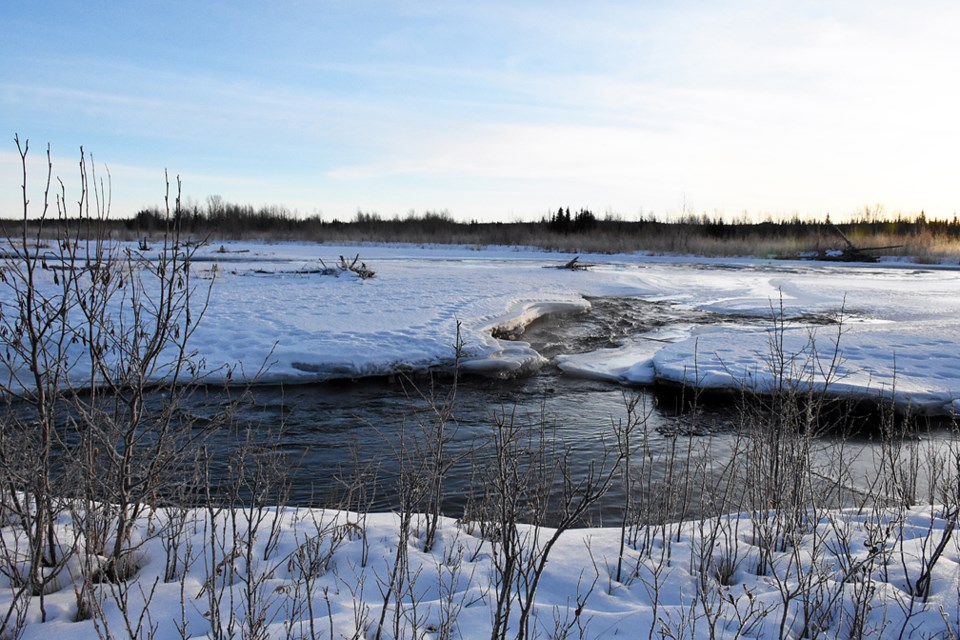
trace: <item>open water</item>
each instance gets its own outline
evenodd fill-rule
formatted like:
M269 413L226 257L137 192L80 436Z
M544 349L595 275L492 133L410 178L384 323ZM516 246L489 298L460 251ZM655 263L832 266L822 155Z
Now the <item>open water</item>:
M629 404L640 419L631 437L631 465L636 478L631 498L666 519L706 512L722 512L739 505L739 493L745 489L749 440L742 435L742 414L734 402L704 402L694 409L678 407L676 394L566 376L549 363L531 376L506 380L467 376L459 379L454 397L452 377L400 377L306 385L255 387L237 405L239 422L268 453L281 455L291 504L389 510L397 507L400 467L418 468L439 425L438 409L450 409L443 428L445 470L443 511L458 518L484 490L484 474L493 465L493 435L507 423L531 435L523 452L533 459L540 450L551 463L561 459L575 481L609 464L618 451L615 429L625 423ZM591 313L550 317L533 324L520 336L549 360L559 353L575 353L616 346L625 338L671 322L702 323L719 321L709 314L629 299L594 300ZM815 475L836 503L854 505L870 481L878 451L875 439L830 434L814 441ZM590 511L590 523L618 522L627 500L619 477L599 504ZM236 432L227 430L211 434L208 446L222 453L222 471L237 440ZM221 406L224 398L214 395L198 402L198 412ZM848 474L838 478L831 465L842 452ZM554 476L558 493L563 484Z

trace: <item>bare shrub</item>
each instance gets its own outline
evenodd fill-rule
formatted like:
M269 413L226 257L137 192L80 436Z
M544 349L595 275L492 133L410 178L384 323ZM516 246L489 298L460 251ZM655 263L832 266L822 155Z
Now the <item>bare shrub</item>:
M0 625L0 635L17 634L27 598L37 596L41 620L45 619L44 593L59 586L65 567L72 566L69 579L77 580L77 617L100 616L102 607L93 585L106 582L116 604L126 612L131 592L125 584L139 571L138 551L148 538L167 534L166 524L183 528L175 519L155 528L154 509L185 498L179 493L183 476L191 477L202 429L181 409L203 372L188 344L205 312L212 280L199 291L193 280L192 259L199 245L180 242L180 184L173 196L167 180L165 227L153 249L132 250L113 239L110 230L110 182L97 177L95 166L81 148L79 168L81 188L73 210L62 182L54 193L49 147L44 197L38 212L29 205L27 178L28 143L15 139L23 169L23 211L18 233L6 227L7 246L0 264L0 395L4 404L0 444L0 503L5 521L13 523L17 534L4 539L0 569L20 591ZM141 615L139 619L124 617L130 633L145 634L154 626ZM58 537L56 523L63 514L70 517L73 535ZM169 554L168 578L172 580L180 569ZM176 528L169 532L171 547L183 538ZM149 602L155 589L147 589L137 596Z
M479 513L483 535L489 540L493 550L494 576L493 638L531 638L531 627L537 592L551 550L563 534L581 520L592 506L604 495L617 476L620 457L615 455L597 462L590 462L587 469L578 476L574 474L569 451L552 433L544 412L531 426L518 421L515 414L504 411L497 415L492 434L492 457L483 476L483 499ZM512 616L515 610L518 614L515 623Z

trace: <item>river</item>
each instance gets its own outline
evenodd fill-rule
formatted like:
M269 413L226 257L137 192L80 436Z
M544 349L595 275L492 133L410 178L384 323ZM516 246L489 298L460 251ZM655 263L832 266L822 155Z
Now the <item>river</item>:
M724 399L678 407L678 395L653 388L627 387L611 382L576 378L563 374L551 361L556 355L616 346L629 337L669 323L759 322L763 319L730 318L632 299L594 299L589 314L551 316L536 322L519 335L548 360L535 374L506 380L471 376L454 381L451 375L421 375L328 382L321 384L253 387L236 403L238 422L265 451L282 455L284 480L289 482L288 503L307 506L338 506L384 510L396 509L401 466L417 467L438 427L438 410L450 410L443 427L445 472L443 511L460 517L483 492L483 473L493 465L493 435L507 423L533 436L527 449L545 447L548 460L563 459L573 479L609 464L618 451L616 427L626 424L630 404L637 423L631 439L631 466L636 478L630 502L646 504L649 519L669 519L700 513L725 511L741 507L752 449L739 403ZM824 495L836 505L855 505L872 482L880 450L875 434L852 434L829 430L810 440L810 476L823 484ZM589 523L609 523L621 518L626 502L622 479L618 476L601 502L590 511ZM238 441L235 430L225 429L209 434L208 446L216 453L213 470L226 473L228 454ZM194 402L200 413L223 406L224 397L212 393ZM950 432L936 427L923 442L938 441L950 437ZM876 420L876 416L860 417L859 424ZM902 440L915 448L919 439Z

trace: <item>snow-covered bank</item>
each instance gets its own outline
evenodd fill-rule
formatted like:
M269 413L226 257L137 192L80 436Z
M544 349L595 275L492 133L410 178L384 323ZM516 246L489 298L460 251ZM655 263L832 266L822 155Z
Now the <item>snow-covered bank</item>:
M235 531L228 514L198 510L177 515L161 510L144 517L135 533L135 575L129 583L92 585L82 600L79 556L45 599L46 623L34 597L20 638L39 639L60 636L79 640L136 635L162 640L193 637L326 638L395 638L448 638L489 638L497 611L499 545L481 536L476 524L442 519L434 549L423 552L423 519L414 518L411 538L404 544L406 571L395 576L400 519L397 515L271 509L242 511ZM764 547L763 529L771 521L740 515L630 531L621 561L621 530L614 528L565 531L550 553L536 593L529 637L707 637L951 638L960 632L960 551L949 531L955 522L939 506L905 510L823 512L781 550ZM520 527L529 554L541 551L552 531ZM517 637L521 603L515 590L507 637ZM0 613L9 611L13 590L0 588ZM917 584L928 572L930 592L923 598ZM62 524L62 541L71 540L71 528ZM933 560L939 541L946 541L941 555ZM77 620L80 601L90 608ZM168 544L179 530L179 545Z
M438 637L633 636L841 636L953 634L957 629L960 571L957 441L945 429L936 442L892 437L871 448L816 437L812 402L747 417L722 436L691 436L681 415L666 434L632 401L597 384L626 404L626 415L599 418L615 435L600 451L558 440L540 403L540 421L515 420L506 409L465 455L449 446L460 424L442 397L420 415L405 414L399 431L381 430L397 468L356 462L355 479L341 475L344 507L375 504L369 494L391 485L405 510L398 514L298 510L266 503L283 494L297 456L286 445L313 428L260 440L286 413L279 402L248 423L238 408L255 400L214 401L205 412L177 411L175 393L157 409L135 396L123 406L107 393L75 394L75 412L50 395L46 422L12 412L5 423L0 508L0 613L0 636L143 637ZM524 252L452 255L401 247L380 247L363 257L379 274L374 280L321 274L316 267L329 246L283 245L207 251L194 261L191 273L212 283L210 306L190 344L209 375L245 380L266 360L268 380L313 380L384 373L451 362L460 330L466 365L499 374L536 365L541 356L526 343L496 338L549 313L583 313L587 296L624 296L668 317L662 322L642 320L600 352L560 355L559 364L580 375L630 382L669 379L716 387L746 384L763 391L775 372L854 395L901 389L900 362L908 364L906 398L935 410L956 404L956 377L945 356L956 346L955 272L704 261L687 264L626 256L600 259L588 273L543 269L554 257ZM58 335L68 356L107 352L76 324ZM453 508L450 463L468 460L473 494ZM581 527L592 503L605 523L625 521L624 528L556 531L531 525L551 521ZM87 318L100 340L130 327L99 308ZM442 519L433 544L428 520L411 512L444 507L461 520ZM77 293L87 281L107 282L100 269L81 269L65 292ZM84 373L54 348L56 378ZM58 322L76 308L71 302L43 316ZM56 272L40 267L41 288L56 285ZM179 314L160 327L195 327ZM336 465L317 464L310 471L334 476ZM110 283L131 274L120 262ZM13 312L4 335L18 336ZM142 275L163 269L137 262ZM222 435L235 447L210 447ZM646 527L674 517L682 524ZM597 310L611 301L590 298Z
M566 373L638 385L660 380L715 388L747 387L761 390L771 384L771 344L791 363L784 369L804 383L829 386L831 392L863 398L892 398L902 410L952 414L960 405L960 370L952 361L960 349L960 270L903 264L855 265L739 259L703 259L633 255L590 255L582 258L595 266L585 272L543 268L564 263L572 256L518 248L423 247L382 245L353 247L288 243L227 243L198 249L192 267L195 284L212 283L210 304L190 343L208 381L308 382L381 375L451 366L459 329L463 347L462 366L467 371L507 377L537 370L544 358L522 340L522 327L545 314L589 311L588 297L625 297L714 314L710 323L641 327L635 335L617 336L616 346L589 353L560 353L555 361ZM320 259L327 263L358 254L378 274L372 279L319 274ZM39 270L39 287L54 287L55 271ZM0 287L0 302L15 310L10 288ZM844 316L842 329L822 322ZM83 345L73 344L67 348L79 353ZM89 369L75 365L74 374ZM496 338L509 333L515 340Z
M452 361L458 320L461 324L466 369L503 376L536 368L541 358L524 343L493 338L493 328L513 330L545 313L588 309L585 297L624 296L709 311L725 320L708 326L664 327L624 339L621 347L588 354L568 354L557 359L567 373L640 384L659 379L718 387L770 384L769 363L774 322L743 324L742 318L770 318L780 312L796 320L783 327L783 348L786 356L798 355L796 371L821 385L838 340L837 327L818 324L825 317L845 314L839 354L827 381L834 392L873 399L882 394L904 408L927 413L950 413L960 399L960 368L953 366L952 355L960 351L960 271L911 265L858 265L752 260L685 259L629 255L583 257L595 267L577 272L542 268L566 261L571 256L523 249L392 246L338 247L308 244L238 244L225 244L226 253L205 247L200 270L218 266L211 307L193 342L212 372L239 365L247 375L269 364L261 380L302 382L373 375L445 365ZM306 273L319 261L359 252L378 277L364 282Z

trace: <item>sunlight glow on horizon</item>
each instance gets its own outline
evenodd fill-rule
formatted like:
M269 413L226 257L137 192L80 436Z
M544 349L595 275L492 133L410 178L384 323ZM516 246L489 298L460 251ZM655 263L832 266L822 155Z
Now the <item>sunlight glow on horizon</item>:
M960 146L960 45L952 33L960 7L946 2L787 3L746 0L719 8L702 3L497 4L426 3L411 7L387 4L210 2L197 5L173 1L119 9L102 1L81 8L65 2L5 6L0 12L11 27L0 48L6 62L0 74L0 120L12 128L0 150L0 217L21 214L20 171L12 134L31 139L31 198L35 203L48 140L55 156L55 171L71 188L82 144L112 176L114 215L123 216L163 202L164 168L183 177L184 194L199 204L214 193L233 203L282 205L303 214L350 220L358 209L391 217L412 211L448 211L458 220L536 219L559 206L612 212L633 220L642 212L663 218L691 212L735 218L798 215L841 219L879 203L887 213L949 218L960 209L954 154Z

